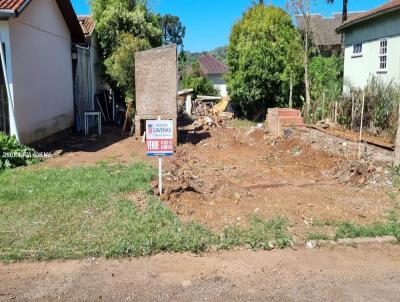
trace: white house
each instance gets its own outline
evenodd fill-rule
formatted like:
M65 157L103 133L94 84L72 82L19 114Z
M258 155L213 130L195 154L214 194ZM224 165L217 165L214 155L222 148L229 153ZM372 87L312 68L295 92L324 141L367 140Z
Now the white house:
M208 55L203 55L198 59L200 66L202 75L207 78L213 82L214 86L219 92L222 97L227 96L227 86L225 81L223 77L228 71L227 67L212 56Z
M363 88L367 85L368 79L372 76L376 76L381 78L385 81L395 80L400 82L400 0L392 0L384 5L350 19L337 29L338 33L343 33L345 38L345 51L344 74L345 85L344 89L347 93L351 87Z
M24 144L30 143L72 126L74 122L74 111L72 45L79 44L85 45L85 38L73 8L69 0L11 0L7 1L0 1L0 38L2 45L1 51L2 57L0 69L1 73L0 98L0 131L16 136Z

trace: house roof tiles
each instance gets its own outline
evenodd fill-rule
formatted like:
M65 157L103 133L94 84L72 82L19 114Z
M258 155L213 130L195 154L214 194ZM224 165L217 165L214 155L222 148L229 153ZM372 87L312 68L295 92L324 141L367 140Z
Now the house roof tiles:
M25 5L29 2L31 1L29 0L0 0L0 9L3 10L11 10L15 12L17 12Z
M227 67L212 56L210 55L202 55L198 60L200 64L202 71L204 75L219 75L226 74L228 71Z
M378 16L395 10L399 10L400 8L400 0L391 0L391 1L374 9L371 10L360 15L355 18L352 18L347 21L342 25L337 28L337 31L340 32L344 30L346 28L358 23Z
M324 17L319 14L314 14L310 16L311 30L312 30L314 42L319 46L324 46L341 45L341 36L336 32L336 28L342 24L342 14L337 13L330 17ZM297 15L296 18L300 29L304 28L304 23L305 21L303 15ZM349 18L355 18L363 13L349 13Z
M87 38L91 37L95 28L95 22L92 16L88 15L81 15L77 17L79 21L84 34L85 34L86 38Z
M55 0L71 33L71 38L74 43L85 43L85 38L70 0ZM27 5L33 1L31 0L0 0L0 17L18 17L19 14L21 14Z

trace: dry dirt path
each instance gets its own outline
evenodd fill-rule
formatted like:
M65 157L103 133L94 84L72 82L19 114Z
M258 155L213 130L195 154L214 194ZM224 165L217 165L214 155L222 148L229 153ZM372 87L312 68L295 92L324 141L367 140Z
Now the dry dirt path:
M400 246L388 245L369 245L356 247L339 247L310 250L302 249L296 251L290 249L265 252L238 251L215 253L199 256L184 254L162 255L146 258L122 261L93 260L41 263L23 263L8 265L0 264L0 301L336 301L399 301L400 293Z

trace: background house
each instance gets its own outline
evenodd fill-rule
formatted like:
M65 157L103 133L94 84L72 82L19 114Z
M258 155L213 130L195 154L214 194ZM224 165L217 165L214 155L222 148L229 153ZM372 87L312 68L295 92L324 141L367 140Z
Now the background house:
M331 17L324 17L319 14L314 14L310 16L310 23L312 34L313 42L318 49L322 56L326 56L339 55L342 50L342 36L335 31L342 23L342 13L336 13ZM305 25L305 19L303 15L297 15L296 18L300 30L303 30ZM348 18L351 19L356 17L362 13L357 12L353 12L348 14Z
M338 33L344 33L345 39L345 54L344 73L345 87L345 91L349 90L351 85L362 89L367 85L368 79L372 76L377 76L386 81L395 80L400 81L400 0L395 0L351 19L338 28Z
M80 46L76 46L76 54L75 85L74 89L75 97L75 127L77 131L82 131L84 127L84 111L93 111L97 109L96 98L96 94L104 92L105 84L102 77L102 73L99 65L101 60L100 47L95 27L95 22L92 16L88 15L82 15L77 16L86 40L86 44L84 47Z
M198 60L201 70L202 75L207 78L213 82L214 86L220 93L221 97L227 96L227 86L225 81L223 77L228 71L227 67L222 63L213 57L209 55L202 55Z
M78 43L85 43L85 38L72 6L69 0L42 0L38 1L20 0L0 1L0 35L5 57L0 67L2 71L0 95L0 130L16 136L23 143L30 143L72 126L74 121L73 72L71 45Z

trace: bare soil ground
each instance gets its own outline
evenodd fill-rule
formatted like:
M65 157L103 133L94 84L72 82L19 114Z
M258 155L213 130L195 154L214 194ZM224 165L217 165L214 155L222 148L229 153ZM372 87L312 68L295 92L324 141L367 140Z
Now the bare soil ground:
M323 228L324 233L335 232L328 226L315 226L316 222L332 222L349 221L364 224L385 220L393 204L388 195L387 177L388 179L387 161L379 162L356 161L350 142L346 143L347 152L343 152L343 141L323 135L315 130L295 134L288 139L276 139L265 134L263 129L245 128L223 128L213 129L209 132L181 133L183 144L178 146L176 156L165 160L165 181L166 193L162 200L184 220L195 220L215 230L221 230L228 226L247 225L251 217L256 215L265 218L280 216L287 218L291 224L291 231L297 242L305 242L307 234ZM98 140L94 138L69 143L67 139L61 140L61 146L54 142L42 146L43 150L62 148L67 151L63 155L46 161L41 165L54 167L91 165L103 161L127 163L139 159L148 161L156 166L156 160L145 157L145 146L139 141L129 138L123 138L117 129L107 129L104 137ZM374 150L374 154L383 154L381 158L386 158L387 151Z
M186 254L166 254L143 259L112 261L95 259L83 261L77 261L42 263L23 263L8 265L0 264L0 301L336 301L398 301L400 294L400 246L367 245L356 248L346 247L325 248L310 250L277 250L270 252L237 251L208 254L204 256L197 256Z

